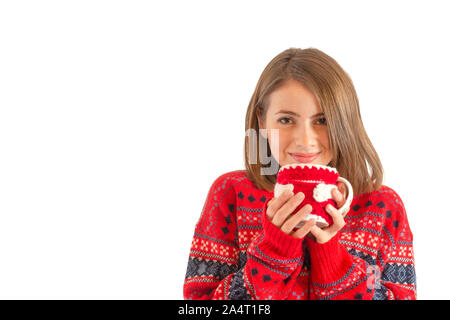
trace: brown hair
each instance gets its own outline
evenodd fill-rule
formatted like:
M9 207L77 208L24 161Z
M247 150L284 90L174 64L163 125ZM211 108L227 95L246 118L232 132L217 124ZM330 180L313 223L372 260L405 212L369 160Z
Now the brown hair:
M379 189L382 185L383 175L383 170L380 159L365 130L362 122L357 95L350 77L335 60L320 50L313 48L302 49L298 48L289 48L273 58L263 71L259 79L247 109L245 130L254 129L258 140L265 139L267 154L271 157L270 147L266 138L260 136L257 114L264 122L268 107L270 94L282 85L287 80L298 80L313 93L325 115L328 128L328 136L333 157L332 161L328 165L336 168L341 176L349 180L353 187L354 196ZM272 191L276 182L277 174L271 175L261 175L261 168L268 166L261 164L259 157L259 144L256 148L257 152L257 161L250 162L250 147L249 139L246 134L244 147L245 165L248 177L258 188Z

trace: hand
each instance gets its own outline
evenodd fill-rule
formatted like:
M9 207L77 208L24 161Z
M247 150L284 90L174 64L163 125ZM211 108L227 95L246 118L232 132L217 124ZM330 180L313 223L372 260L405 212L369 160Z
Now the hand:
M312 229L315 224L315 220L312 219L305 223L301 228L294 230L294 229L306 216L308 214L312 212L312 206L308 204L302 207L296 214L292 215L292 213L301 203L304 200L305 196L302 192L295 194L292 191L286 190L277 198L273 198L268 202L266 214L268 220L283 232L296 238L300 239L305 237Z
M336 235L338 231L342 229L345 225L344 217L348 213L350 209L348 209L342 214L333 206L329 203L326 207L326 211L329 213L333 220L333 224L330 227L322 229L314 225L311 229L311 234L314 235L316 242L322 244L327 242ZM345 186L341 183L338 187L340 191L336 189L331 189L332 197L335 201L338 208L341 208L344 204L346 200L345 195Z
M332 196L336 203L338 208L342 208L346 201L347 197L347 191L344 183L340 182L338 182L338 190L334 189L332 189ZM343 214L344 217L350 211L350 207L348 208L347 208Z

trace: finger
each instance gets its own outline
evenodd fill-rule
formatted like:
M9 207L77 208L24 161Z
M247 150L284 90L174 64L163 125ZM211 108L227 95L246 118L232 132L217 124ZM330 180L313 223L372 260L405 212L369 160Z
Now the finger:
M347 190L345 184L342 182L338 182L338 188L341 193L344 197L345 198L347 198Z
M316 220L313 218L309 220L304 224L304 225L293 233L292 236L296 238L304 238L311 230L315 225L316 224Z
M285 190L279 197L273 198L269 201L268 206L266 212L266 214L270 221L272 221L274 215L281 207L281 206L293 196L293 192L289 191L290 190Z
M270 219L270 221L273 215L273 213L271 207L271 206L274 200L274 198L273 198L269 200L267 204L266 210L266 214ZM271 213L269 216L269 212Z
M275 226L280 227L285 221L292 212L298 207L305 197L305 195L301 192L300 192L295 195L291 197L288 201L284 203L282 207L275 213L273 217L272 222Z
M342 207L344 205L345 201L345 199L342 193L336 189L334 187L331 192L332 192L332 196L334 200L335 200L338 208Z
M331 205L329 203L326 207L326 211L329 213L333 220L333 225L330 227L325 229L324 231L326 231L332 234L334 234L345 226L345 221L342 214L335 208Z
M311 228L310 232L315 236L316 242L321 243L321 244L327 242L329 239L330 238L325 231L319 228L319 227L315 225Z
M310 204L306 204L308 205L303 206L296 214L292 215L288 218L286 220L280 228L282 231L288 234L292 234L291 233L294 229L308 214L312 212L312 207Z

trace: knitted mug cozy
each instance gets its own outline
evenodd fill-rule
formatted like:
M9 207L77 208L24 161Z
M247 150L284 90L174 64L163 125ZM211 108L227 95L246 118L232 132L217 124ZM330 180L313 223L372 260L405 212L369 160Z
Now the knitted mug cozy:
M311 164L289 164L281 167L278 173L277 180L274 190L274 197L280 196L283 191L287 189L291 191L295 194L301 191L305 194L305 198L302 202L293 212L293 214L297 213L301 208L307 204L312 206L312 212L305 217L297 226L298 229L308 220L315 218L317 226L321 228L331 226L333 223L332 217L327 213L325 208L328 204L332 204L335 208L337 206L336 202L332 199L331 190L337 187L337 182L341 181L347 186L348 195L345 204L338 210L341 214L349 208L353 198L353 190L349 181L339 175L336 169L328 166Z

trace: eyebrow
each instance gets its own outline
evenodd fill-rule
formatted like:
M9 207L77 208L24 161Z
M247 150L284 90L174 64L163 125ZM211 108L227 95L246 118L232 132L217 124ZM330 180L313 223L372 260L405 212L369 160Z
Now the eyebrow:
M281 110L276 113L277 114L283 113L292 115L297 117L301 117L299 115L292 111L285 110ZM322 113L318 113L312 116L311 118L314 118L319 116L323 116L324 115L323 111Z

